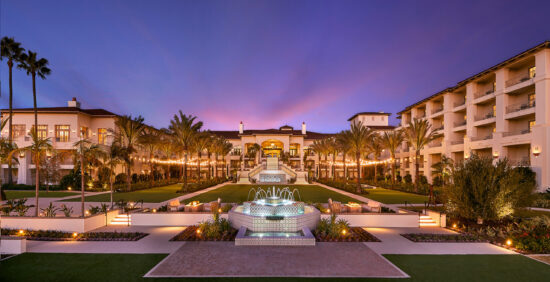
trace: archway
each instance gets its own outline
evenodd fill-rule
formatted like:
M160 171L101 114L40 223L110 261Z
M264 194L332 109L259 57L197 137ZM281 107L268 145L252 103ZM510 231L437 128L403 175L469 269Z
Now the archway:
M263 156L268 157L280 157L280 156L284 149L284 145L281 141L273 139L269 139L261 143L262 150L263 154Z

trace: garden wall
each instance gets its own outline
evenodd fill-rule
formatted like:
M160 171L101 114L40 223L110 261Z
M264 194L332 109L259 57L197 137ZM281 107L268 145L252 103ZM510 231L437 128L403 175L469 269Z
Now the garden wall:
M1 238L0 247L0 253L5 254L18 254L25 253L26 251L26 240L27 239L18 237L20 238L7 237L7 236Z
M338 214L338 219L344 219L348 221L351 226L366 227L419 227L419 217L417 213L369 213L353 214L349 214ZM324 214L320 216L323 218L330 218L330 214Z
M82 233L104 226L106 222L105 215L103 213L96 215L84 218L72 217L73 218L59 217L50 218L46 217L29 217L7 216L2 216L1 226L2 228L17 229L40 230L52 230L68 232L75 232ZM109 222L120 213L117 209L109 212L107 216L107 222Z
M435 221L438 226L442 227L446 227L446 214L435 211L429 210L425 210L427 216L429 216Z
M155 213L134 213L131 215L132 225L135 226L187 226L194 225L212 218L212 213L204 212L193 213L189 212L159 212ZM228 213L223 213L225 214L220 214L220 218L228 218Z

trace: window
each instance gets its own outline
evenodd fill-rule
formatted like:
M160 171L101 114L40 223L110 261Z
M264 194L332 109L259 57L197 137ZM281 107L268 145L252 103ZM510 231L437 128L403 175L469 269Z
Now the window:
M48 126L46 125L38 125L38 129L37 132L38 138L43 139L47 138L47 134ZM32 126L31 130L35 129L34 128L34 126Z
M532 68L531 66L528 70L529 78L534 78L536 75L536 68L534 65Z
M70 138L70 126L68 125L55 125L55 134L56 142L69 142Z
M80 136L85 139L89 137L88 134L88 127L82 126L80 128Z
M533 120L529 121L529 132L531 132L533 127L537 124L534 122L536 121Z
M106 145L107 129L105 128L99 128L98 131L98 144Z
M496 127L493 127L492 130L493 133L497 132L496 131Z
M535 105L535 93L531 93L533 94L529 94L528 97L528 104L530 107L534 107Z
M493 116L496 116L496 105L493 105L492 110L493 108Z
M12 138L14 139L25 136L25 130L26 128L24 124L16 124L12 125Z

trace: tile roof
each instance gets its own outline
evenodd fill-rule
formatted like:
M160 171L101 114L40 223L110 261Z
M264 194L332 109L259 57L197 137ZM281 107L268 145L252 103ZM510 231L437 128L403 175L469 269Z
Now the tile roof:
M82 113L95 116L116 116L118 115L103 109L83 109L75 107L44 107L40 108L36 108L39 113ZM31 113L35 110L32 108L18 108L13 110L14 113L27 113L27 112ZM6 114L10 109L2 109L1 112Z
M348 121L350 121L359 115L381 115L390 116L391 114L392 113L376 112L360 112L353 115L353 116L348 119Z

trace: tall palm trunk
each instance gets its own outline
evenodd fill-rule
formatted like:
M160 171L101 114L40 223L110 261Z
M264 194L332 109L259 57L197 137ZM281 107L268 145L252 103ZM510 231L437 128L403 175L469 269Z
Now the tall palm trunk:
M187 161L188 159L187 148L185 148L184 158L183 171L184 189L185 192L187 192Z
M357 175L357 180L356 193L359 193L360 195L361 191L360 178L361 178L360 171L360 152L357 152L355 157L356 161Z
M84 168L84 157L82 151L82 143L81 146L80 160L81 172L81 211L83 219L85 216L85 201L84 194L85 188L84 189L85 182L84 184L85 180L84 173L85 175Z
M38 154L38 148L35 148L35 182L35 199L36 207L35 216L38 216L39 204L39 162L40 162ZM36 94L36 90L35 77L36 75L33 71L32 76L33 98L34 121L34 132L38 137L37 120L37 107Z
M114 171L114 169L111 165L110 178L109 176L110 186L110 205L112 208L113 204L113 196L114 192L113 185L113 179L112 175Z
M376 157L375 159L374 170L374 181L376 184L377 180L377 168L378 164L376 162L378 161Z
M218 176L218 153L215 153L215 159L214 174L215 176L213 177L217 178Z
M35 154L35 197L35 216L38 217L39 209L39 161L38 154Z
M333 154L332 170L332 179L334 182L336 175L335 175L336 173L336 165L335 167L336 154L334 151L333 153L332 156Z
M12 74L13 62L11 59L8 61L9 73L9 112L8 131L9 129L8 137L8 141L10 145L13 143L12 127L13 115L13 95ZM10 160L8 163L8 184L13 184L12 169L12 164Z
M416 155L415 162L415 192L418 192L419 173L419 163L420 151L418 150L416 150L415 155Z
M343 169L344 173L343 171L344 182L348 183L347 182L347 176L346 159L346 154L344 151L343 156Z
M392 161L393 159L392 166L392 186L396 185L395 184L396 178L396 168L395 155L393 152L391 155Z
M324 163L325 161L325 179L328 179L328 154L329 153L325 154L324 159L325 157Z
M208 158L207 157L208 161L208 168L207 179L210 180L211 178L211 168L212 170L211 163L211 154L209 150L207 154Z
M201 178L201 164L202 154L199 150L198 154L197 169L197 177L198 181L196 182L200 182Z
M130 162L127 163L127 168L126 166L127 174L126 178L127 182L127 189L125 189L129 192L131 189L131 159Z

